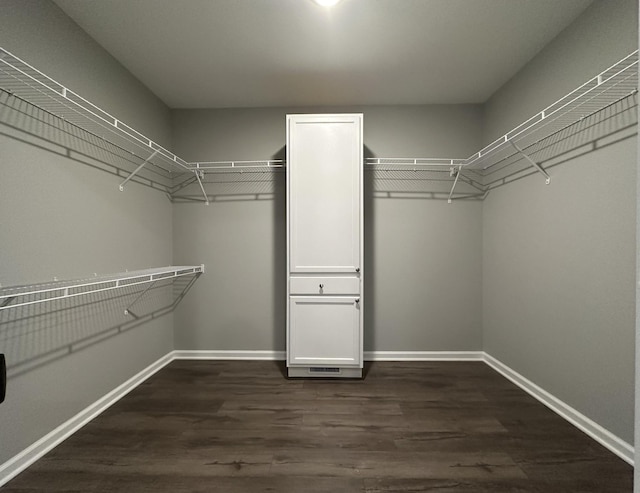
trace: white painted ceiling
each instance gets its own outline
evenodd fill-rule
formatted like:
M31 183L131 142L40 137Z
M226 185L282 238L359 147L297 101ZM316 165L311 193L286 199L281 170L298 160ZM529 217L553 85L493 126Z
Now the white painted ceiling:
M487 99L591 4L593 0L345 0L328 10L309 0L55 0L58 5L90 35L171 108L189 108L393 104L480 103Z

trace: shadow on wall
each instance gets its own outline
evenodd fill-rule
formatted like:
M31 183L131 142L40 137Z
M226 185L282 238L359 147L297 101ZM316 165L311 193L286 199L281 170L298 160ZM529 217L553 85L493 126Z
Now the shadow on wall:
M287 234L286 226L287 222L286 213L286 178L285 173L274 173L273 178L273 195L274 199L273 215L274 235L273 256L273 267L274 271L273 282L274 324L274 328L281 328L281 330L274 330L272 347L281 350L286 350L286 305L288 301L286 297L287 261L287 246L286 242ZM286 146L282 146L270 159L286 161ZM285 368L283 375L287 376Z
M638 115L637 110L639 95L635 92L610 105L554 132L542 139L522 147L526 154L548 171L557 166L637 134ZM523 157L512 151L496 159L494 164L483 172L483 186L489 191L537 173Z
M375 285L375 244L374 240L375 236L375 205L374 198L375 182L373 173L364 173L363 193L364 217L364 274L363 297L364 303L363 342L365 350L371 351L376 349L374 324L375 291L373 288ZM376 157L372 150L364 144L364 155L365 163L368 159ZM365 376L368 371L368 367L365 371Z
M636 134L638 118L637 111L638 92L634 92L597 111L586 115L577 121L564 126L554 119L538 128L537 133L526 136L518 143L523 151L538 164L547 170ZM367 171L374 176L368 180L374 184L369 191L377 199L434 199L447 200L451 191L455 176L448 167L400 165L391 163L370 165ZM482 199L491 190L532 175L538 172L522 154L515 151L511 145L496 146L497 151L488 153L491 157L479 168L463 168L452 199ZM535 135L544 135L536 141Z
M119 177L124 181L148 156L138 156L125 149L120 145L100 136L96 135L0 89L0 120L2 130L0 134L19 141L62 156L77 162ZM166 168L152 164L144 167L130 181L167 193L171 192L175 183L175 177Z
M490 190L537 173L528 160L510 146L503 146L493 157L487 167L477 169L463 168L455 187L457 167L401 164L391 162L387 164L373 163L376 157L370 149L365 149L365 200L369 201L368 210L372 209L370 199L394 199L451 200L482 200ZM535 141L526 141L522 146L522 150L537 163L547 170L580 156L637 133L637 93L633 93L604 108ZM260 169L205 174L204 183L207 194L212 201L257 200L278 200L283 193L284 169L269 169L265 167ZM174 195L174 200L204 202L197 181L193 180L184 183L179 194ZM284 160L287 154L283 148L271 158Z
M149 289L142 286L125 286L117 290L93 292L80 296L9 308L0 311L0 351L5 354L7 367L7 378L10 379L124 332L172 312L193 285L198 275L156 281Z
M5 91L0 90L0 120L3 130L0 134L57 154L125 179L149 156L135 156L117 144L76 126ZM637 125L637 103L638 93L634 92L597 112L587 115L576 122L560 128L540 140L519 144L524 152L539 164L548 169L609 144L607 139L614 134L623 139L624 132L632 133ZM448 199L456 177L448 167L437 167L385 164L366 164L367 186L365 192L367 197L401 199ZM207 172L202 180L210 202L235 201L273 200L284 194L285 168L266 165L253 168ZM490 190L536 173L528 161L507 145L485 169L463 169L451 199L482 199ZM164 192L177 202L204 202L202 191L193 173L174 173L152 162L139 171L132 181ZM285 161L286 147L282 147L269 159ZM366 158L376 158L370 151ZM559 126L553 121L548 124Z

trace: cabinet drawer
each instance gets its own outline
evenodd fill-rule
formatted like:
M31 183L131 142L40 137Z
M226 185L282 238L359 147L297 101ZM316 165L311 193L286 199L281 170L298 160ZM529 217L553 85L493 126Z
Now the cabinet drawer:
M360 279L355 277L296 277L290 279L290 294L310 294L314 295L321 294L329 295L338 294L359 294L360 290Z

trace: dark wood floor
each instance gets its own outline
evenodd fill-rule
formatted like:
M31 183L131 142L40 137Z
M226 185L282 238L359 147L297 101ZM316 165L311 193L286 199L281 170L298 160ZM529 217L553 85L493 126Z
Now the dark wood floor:
M502 377L482 362L371 363L364 380L286 380L282 362L174 361L5 486L1 492L249 492L487 492L632 492L632 468Z

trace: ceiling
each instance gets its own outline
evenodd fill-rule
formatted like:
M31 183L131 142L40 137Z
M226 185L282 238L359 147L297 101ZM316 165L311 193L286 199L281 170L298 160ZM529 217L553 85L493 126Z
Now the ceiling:
M57 4L91 36L171 108L358 105L458 103L481 103L487 99L591 4L593 0L344 0L328 10L309 0L111 0L105 1L55 0Z

